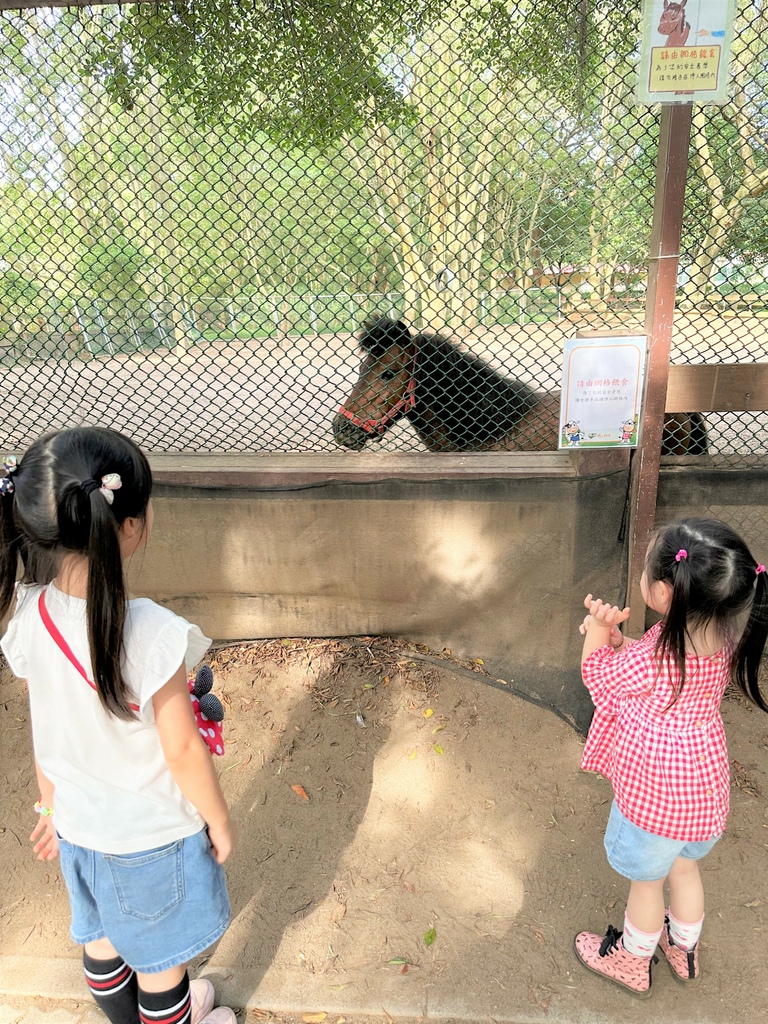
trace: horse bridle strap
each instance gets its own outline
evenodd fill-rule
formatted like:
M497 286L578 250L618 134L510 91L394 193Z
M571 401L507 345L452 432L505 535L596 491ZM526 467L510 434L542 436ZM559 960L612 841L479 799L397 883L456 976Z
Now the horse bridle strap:
M342 404L339 409L339 414L344 417L367 433L383 435L390 424L396 420L400 413L415 407L415 392L416 382L415 378L417 354L417 348L414 344L414 352L411 365L411 375L407 385L405 395L386 411L381 417L362 419L350 411Z

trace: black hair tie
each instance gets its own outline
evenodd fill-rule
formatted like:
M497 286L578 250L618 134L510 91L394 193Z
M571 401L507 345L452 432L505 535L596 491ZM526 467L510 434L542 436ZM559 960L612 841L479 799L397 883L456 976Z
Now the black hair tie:
M95 490L99 489L101 485L98 481L93 478L91 478L82 482L80 485L86 496L87 497Z

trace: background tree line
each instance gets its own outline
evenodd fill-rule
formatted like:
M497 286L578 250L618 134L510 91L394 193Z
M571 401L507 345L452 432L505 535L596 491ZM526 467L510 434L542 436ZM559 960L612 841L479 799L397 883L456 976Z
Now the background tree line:
M615 4L593 0L392 0L254 3L180 2L72 11L3 12L0 18L0 331L11 334L43 319L66 330L86 307L144 325L153 302L179 339L188 329L187 311L197 297L259 297L325 292L398 292L405 316L438 326L474 320L481 295L498 286L531 289L579 266L585 288L605 293L619 268L643 270L650 226L657 138L657 111L633 105L639 2ZM695 107L684 252L687 295L698 303L713 293L722 260L761 265L768 250L766 60L768 10L762 0L740 0L732 65L732 101L724 107Z

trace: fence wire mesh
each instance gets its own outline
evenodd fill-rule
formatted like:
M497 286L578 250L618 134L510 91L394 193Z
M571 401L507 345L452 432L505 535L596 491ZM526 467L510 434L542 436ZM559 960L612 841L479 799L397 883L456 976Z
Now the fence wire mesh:
M640 4L468 0L277 5L191 1L0 13L0 356L4 446L22 447L43 429L94 421L126 431L149 451L321 452L373 445L384 451L555 448L562 341L581 328L642 332L658 133L658 111L633 104ZM765 359L768 292L766 4L739 0L732 63L732 100L724 107L695 106L673 362L747 362ZM668 435L667 452L719 453L736 463L767 453L766 413L707 414L705 442L691 443L688 424ZM361 352L359 330L373 319L380 324Z

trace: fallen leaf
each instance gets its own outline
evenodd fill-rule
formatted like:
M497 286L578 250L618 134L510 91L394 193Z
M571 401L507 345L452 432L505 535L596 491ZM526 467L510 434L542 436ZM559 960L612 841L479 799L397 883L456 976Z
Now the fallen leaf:
M484 665L484 660L479 658L475 659L473 659L473 664L479 665L482 666Z
M446 728L446 723L442 723L438 725L432 730L432 734L434 735L442 731Z
M403 882L404 887L409 893L413 893L415 891L415 887L413 883L406 881Z
M404 974L408 973L409 968L408 964L404 964L401 969L400 974Z
M389 685L390 679L390 678L388 675L384 677L383 682L384 685Z
M355 719L358 726L362 728L367 728L366 723L364 718L361 713L357 713Z
M248 754L238 766L238 770L242 770L252 759L252 755Z
M428 930L425 934L423 938L424 944L428 947L434 943L436 939L436 931L434 927Z
M321 1024L327 1017L327 1012L319 1012L317 1013L308 1013L302 1015L301 1020L306 1024Z
M436 753L440 755L443 755L444 751L441 745L439 744L434 744L433 748Z
M423 716L425 719L431 717L434 713L433 709L429 708L428 708L423 711Z
M331 989L335 991L339 991L343 990L352 985L352 981L348 983L338 984L330 986Z
M417 750L414 748L408 756L408 759L411 760L415 759L417 756Z
M749 908L760 906L763 902L759 899L756 899L744 904L744 907Z
M306 800L310 799L306 791L302 785L291 785L291 789L298 795L302 798Z
M527 997L529 1002L535 1005L539 1002L532 988L528 988L527 993Z
M388 964L397 965L406 965L410 962L406 958L402 957L396 957L387 961Z
M376 684L372 683L365 683L361 688L365 690L374 688Z
M540 945L544 945L545 941L543 933L538 929L535 928L533 929L536 940Z
M549 1007L551 1002L552 996L550 995L543 1000L540 1005L542 1010L547 1011Z

